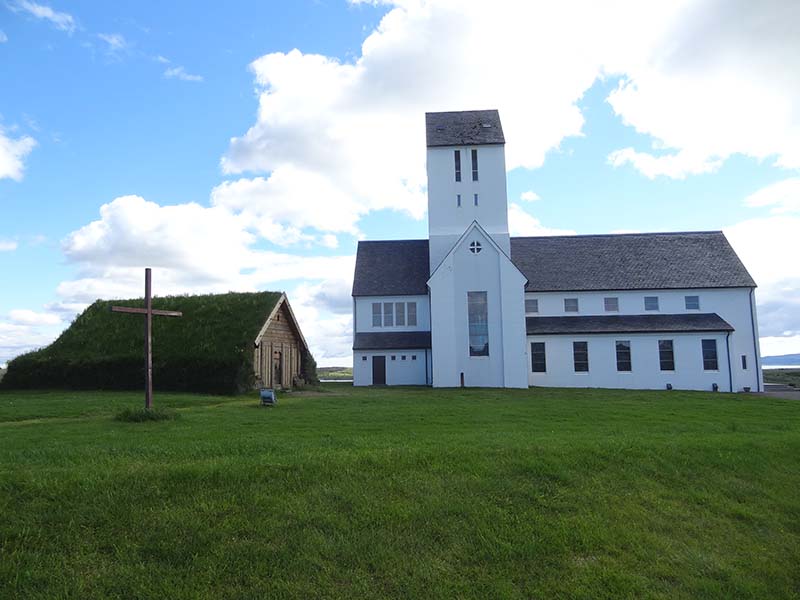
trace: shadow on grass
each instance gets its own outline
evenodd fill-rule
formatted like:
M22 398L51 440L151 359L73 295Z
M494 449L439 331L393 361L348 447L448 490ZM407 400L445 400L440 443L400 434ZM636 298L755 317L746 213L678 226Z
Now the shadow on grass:
M174 420L180 417L176 410L159 408L149 409L144 408L132 409L128 408L118 413L113 419L123 422L136 422L134 423L144 422Z

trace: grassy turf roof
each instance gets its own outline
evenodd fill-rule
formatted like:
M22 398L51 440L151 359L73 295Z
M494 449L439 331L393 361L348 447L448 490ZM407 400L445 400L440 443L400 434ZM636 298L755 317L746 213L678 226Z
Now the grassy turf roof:
M153 317L153 353L160 358L198 356L223 358L252 347L255 339L270 313L281 296L280 292L258 292L209 295L156 297L152 300L155 309L183 311L183 318ZM111 312L110 306L144 307L144 299L130 300L97 301L87 308L55 342L39 352L55 357L81 358L142 356L144 340L144 316Z

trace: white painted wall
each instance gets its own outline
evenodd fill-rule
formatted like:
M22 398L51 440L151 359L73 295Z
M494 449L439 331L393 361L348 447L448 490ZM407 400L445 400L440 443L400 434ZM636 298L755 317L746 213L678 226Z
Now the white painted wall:
M419 349L414 350L357 351L354 352L353 374L355 386L365 386L372 385L372 356L386 356L386 385L426 385L430 383L431 369L431 350ZM393 355L396 360L391 360ZM406 360L401 360L404 355ZM416 355L416 360L412 359Z
M410 331L430 331L430 323L429 297L425 295L415 295L413 296L372 296L355 298L354 317L354 331L359 333L364 332L387 332ZM382 304L386 302L417 302L417 326L412 326L372 327L372 305L375 301Z
M507 257L492 244L488 235L479 228L473 226L445 259L430 280L433 359L433 386L438 387L456 387L460 385L460 374L464 373L465 386L496 387L527 387L527 358L524 329L520 324L524 322L524 278ZM469 357L467 295L468 291L487 291L488 305L489 357ZM479 241L484 249L478 254L470 253L468 246L473 241Z
M528 365L530 384L536 386L647 389L665 389L667 383L671 383L674 389L711 390L713 383L717 383L720 391L729 391L728 369L725 334L649 334L645 335L619 334L582 336L555 335L551 336L528 336L528 342L545 342L547 373L533 373ZM701 339L717 339L718 371L703 371ZM618 372L616 366L616 353L615 344L617 340L631 341L632 372ZM659 339L673 339L675 371L660 371L658 344ZM589 361L589 371L576 373L573 367L573 341L588 341Z
M470 224L476 220L491 235L506 254L510 255L505 158L503 145L460 146L427 148L428 210L431 273L435 269ZM479 181L472 182L471 151L474 147L478 152ZM454 153L458 148L461 152L462 182L455 182ZM461 194L462 202L461 208L457 206L457 194ZM474 196L477 192L479 199L478 207L474 205Z
M730 335L730 348L734 392L749 386L752 391L763 390L758 345L757 322L754 337L749 288L724 288L720 289L696 289L586 292L530 292L525 294L526 299L537 298L540 312L527 316L558 316L632 314L669 314L716 313L734 327L735 331ZM644 311L644 296L659 296L659 311ZM604 307L604 297L619 297L619 312L605 312ZM564 298L579 298L579 313L568 313L564 311ZM685 298L688 294L700 296L700 310L686 310ZM747 356L747 369L742 369L741 355ZM699 386L706 386L707 378L697 379ZM701 387L691 389L706 389Z

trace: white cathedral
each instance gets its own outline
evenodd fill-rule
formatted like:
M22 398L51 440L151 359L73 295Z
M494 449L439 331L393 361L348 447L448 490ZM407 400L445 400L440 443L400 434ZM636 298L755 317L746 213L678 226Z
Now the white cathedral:
M435 387L477 386L519 388L538 386L739 391L763 391L753 280L721 231L513 238L509 237L504 138L497 110L426 113L429 239L423 240L362 241L358 246L353 289L353 385L431 385Z

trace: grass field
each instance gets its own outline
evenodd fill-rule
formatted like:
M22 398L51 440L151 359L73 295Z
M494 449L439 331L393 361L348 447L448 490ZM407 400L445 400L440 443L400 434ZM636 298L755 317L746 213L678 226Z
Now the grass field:
M156 394L156 405L178 411L176 420L140 423L117 422L115 415L142 402L138 393L0 392L0 598L701 598L792 598L800 595L800 402L724 394L540 389L524 391L397 389L370 390L331 383L327 393L284 395L275 409L256 408L256 398Z

